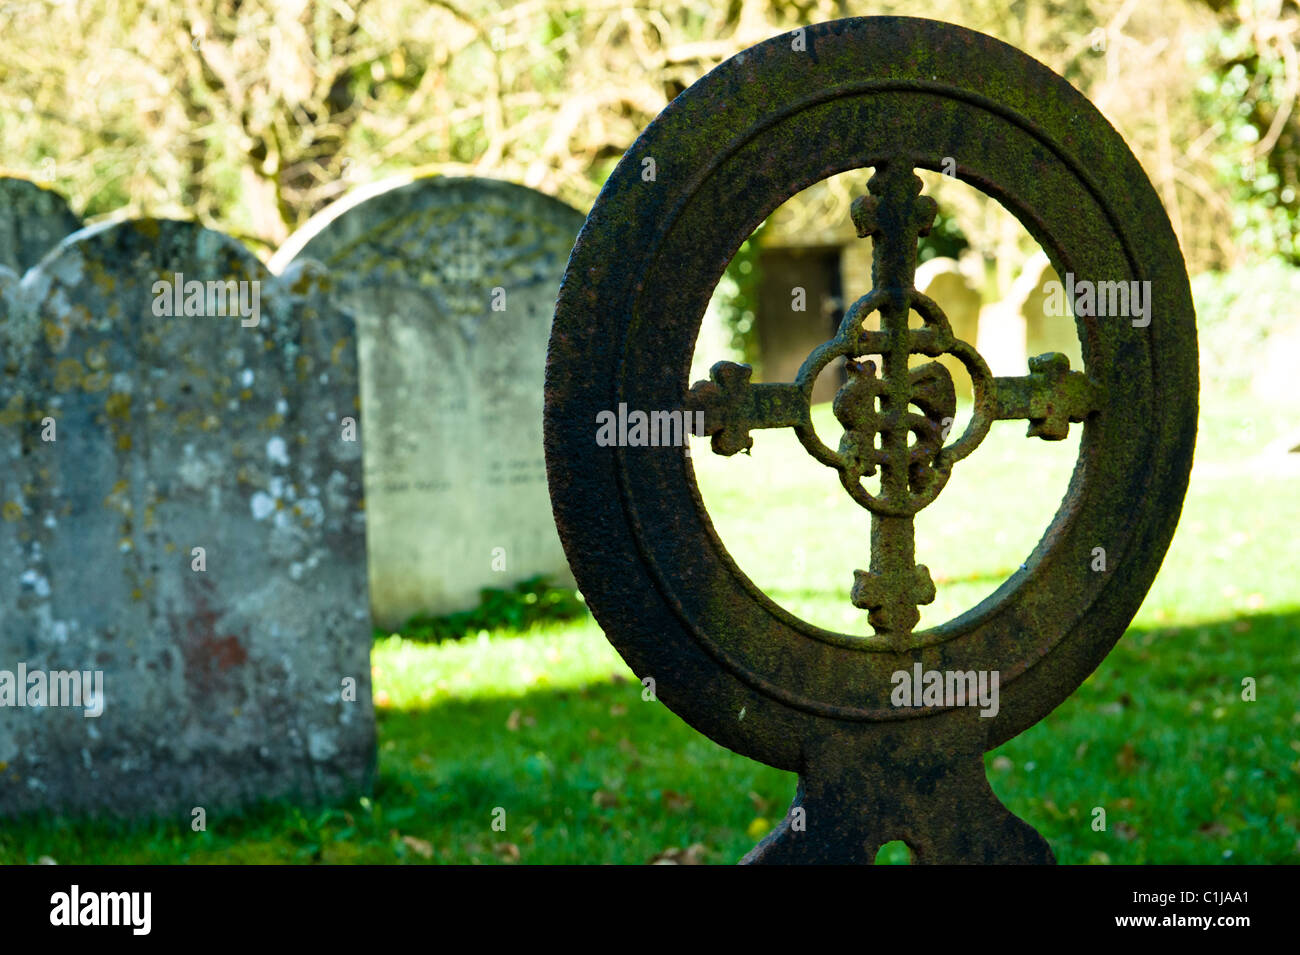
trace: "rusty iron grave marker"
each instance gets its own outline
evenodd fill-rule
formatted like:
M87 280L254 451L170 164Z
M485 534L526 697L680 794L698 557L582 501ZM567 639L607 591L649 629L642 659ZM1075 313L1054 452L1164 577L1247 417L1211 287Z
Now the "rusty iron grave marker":
M1047 840L998 801L985 776L983 754L1035 724L1076 689L1121 636L1151 586L1176 525L1190 470L1198 410L1195 322L1185 267L1165 212L1136 159L1102 115L1068 83L1013 47L961 27L912 18L860 18L830 22L774 38L728 60L674 100L635 142L606 184L573 250L557 306L547 368L544 436L556 522L575 576L605 633L639 677L654 677L658 698L695 728L729 749L800 775L796 797L787 818L744 858L748 862L871 862L882 843L902 839L918 862L1053 862ZM618 408L701 413L715 453L747 450L759 429L788 427L871 516L862 544L870 565L844 581L847 600L866 611L872 634L836 634L800 620L776 605L740 571L715 534L681 447L619 446L597 441L597 421ZM832 174L873 169L851 212L860 235L873 237L873 287L848 310L837 334L810 355L792 384L755 384L747 367L719 362L707 383L687 384L694 342L713 288L743 240L787 198ZM945 170L1007 207L1045 250L1059 274L1080 282L1150 282L1143 320L1073 312L1086 367L1072 370L1063 355L1038 356L1024 378L994 378L972 345L954 338L941 306L913 288L917 244L937 212L914 169ZM997 420L1026 419L1029 437L1055 440L1083 427L1076 471L1055 517L1023 567L982 603L937 628L913 630L935 587L914 549L912 517L939 494ZM893 705L894 673L999 674L1000 706L990 719L952 695L928 695L922 707ZM833 404L844 435L834 450L813 431L808 400L817 372L838 355L851 371ZM939 422L953 414L953 382L936 361L908 370L909 355L954 355L970 373L975 395L971 424L948 444ZM869 493L861 480L879 473L880 491ZM863 327L872 312L880 313L879 331Z

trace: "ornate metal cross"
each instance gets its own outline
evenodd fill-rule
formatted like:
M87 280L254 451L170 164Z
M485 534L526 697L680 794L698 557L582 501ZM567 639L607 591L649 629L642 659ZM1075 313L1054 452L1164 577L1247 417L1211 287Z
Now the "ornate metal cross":
M836 470L848 495L872 514L870 570L855 570L850 600L865 611L878 639L891 650L907 650L920 615L918 606L932 602L936 591L927 566L915 562L914 515L938 497L954 465L980 445L994 420L1029 419L1028 436L1058 441L1102 403L1101 387L1070 367L1065 355L1054 353L1030 358L1028 377L993 377L983 359L969 343L956 339L941 307L914 287L918 239L929 232L938 209L934 199L920 194L923 185L908 163L895 160L878 165L865 195L854 200L850 211L859 236L873 238L872 290L849 307L835 336L808 355L793 383L751 383L751 367L723 361L711 367L711 380L690 388L687 410L702 412L714 452L728 456L752 447L751 430L792 426L806 450L818 461ZM818 438L810 417L811 393L818 374L836 357L845 358L848 379L834 398L833 411L845 431L835 451ZM909 367L912 355L957 357L970 374L975 392L972 420L958 441L944 445L956 411L955 389L948 370L937 361ZM862 480L880 474L880 493L868 492ZM865 330L865 319L879 311L880 330ZM923 328L909 328L910 312L921 315ZM864 356L881 355L881 368Z
M606 183L577 241L557 301L547 362L545 432L548 475L556 522L571 567L599 624L639 678L654 677L657 699L720 745L800 776L788 816L743 858L746 863L870 863L883 843L902 839L917 862L1052 862L1049 842L999 801L985 776L984 755L1034 724L1080 686L1124 632L1159 570L1186 490L1196 433L1197 353L1194 309L1178 243L1156 192L1118 134L1083 96L1041 64L993 38L931 20L885 17L837 20L773 39L728 60L681 94L641 135ZM737 567L709 518L688 460L679 450L597 441L592 422L620 406L699 413L719 455L748 450L754 429L792 427L808 454L836 472L851 498L871 513L871 563L855 573L850 599L867 612L872 634L832 633L782 609ZM1025 377L995 377L972 345L957 339L941 307L914 287L918 239L930 230L937 209L913 172L949 157L955 177L998 201L1080 281L1151 281L1150 318L1141 325L1077 316L1088 366L1075 372L1060 353L1031 358ZM719 267L780 203L832 175L868 167L875 172L851 212L859 234L873 238L872 290L850 307L833 337L813 350L791 383L753 383L748 366L723 362L691 389L686 377ZM999 419L1026 419L1030 437L1060 440L1086 419L1070 489L1021 573L954 620L914 634L935 584L916 556L913 521ZM954 696L904 705L894 697L899 677L920 671L958 680L997 675L997 713ZM817 438L810 399L817 375L838 358L848 371L832 405L844 433L833 449ZM973 380L973 414L963 433L948 441L957 401L942 355L954 356ZM674 172L650 184L640 177L646 156Z

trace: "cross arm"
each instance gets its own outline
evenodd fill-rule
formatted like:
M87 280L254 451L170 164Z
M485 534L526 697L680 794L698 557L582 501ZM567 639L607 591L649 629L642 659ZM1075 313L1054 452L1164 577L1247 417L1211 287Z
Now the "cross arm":
M1070 422L1080 422L1101 406L1102 391L1099 385L1081 372L1070 371L1068 358L1059 352L1029 358L1030 375L1021 377L995 377L994 381L996 398L992 418L996 420L1025 419L1030 421L1027 436L1060 441L1067 437Z
M751 383L751 366L722 361L713 365L710 371L710 380L698 382L690 388L686 401L687 412L704 412L704 433L711 435L711 448L716 453L727 456L751 449L753 442L748 432L755 429L793 427L809 424L809 404L807 396L799 385L791 383Z

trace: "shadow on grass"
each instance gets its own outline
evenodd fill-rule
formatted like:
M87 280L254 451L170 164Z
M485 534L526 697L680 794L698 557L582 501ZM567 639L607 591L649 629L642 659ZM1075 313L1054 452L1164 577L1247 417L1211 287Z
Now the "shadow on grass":
M60 862L646 862L665 857L678 861L733 863L784 814L794 790L794 777L725 751L685 725L658 702L643 701L639 682L610 680L569 690L545 689L514 696L441 699L421 708L379 708L380 769L373 797L333 807L300 808L271 804L235 815L209 814L208 832L193 833L187 820L116 823L26 818L0 826L0 862L33 862L46 855ZM1133 628L1077 693L1040 723L987 757L989 777L1000 799L1047 836L1061 862L1127 863L1295 862L1300 834L1295 797L1300 760L1293 743L1300 720L1295 694L1300 610L1188 625ZM1242 698L1246 679L1254 681L1254 701Z
M1300 716L1290 682L1297 670L1299 611L1260 614L1190 625L1132 628L1092 678L1047 719L988 756L989 777L1002 800L1047 835L1062 862L1294 862L1299 830L1294 805L1298 755L1289 744ZM525 820L524 861L636 861L666 847L704 843L709 861L734 861L784 812L793 793L794 777L729 753L693 731L659 704L642 702L640 684L599 684L568 692L534 691L521 696L440 701L426 709L382 712L382 782L400 802L419 798L417 791L431 780L439 793L434 817L448 829L486 817L492 807L513 804ZM1093 829L1097 807L1106 810L1106 829ZM426 747L433 737L441 740L441 763ZM1255 700L1242 699L1245 679L1254 680ZM576 854L566 841L589 846ZM411 772L423 757L425 770Z

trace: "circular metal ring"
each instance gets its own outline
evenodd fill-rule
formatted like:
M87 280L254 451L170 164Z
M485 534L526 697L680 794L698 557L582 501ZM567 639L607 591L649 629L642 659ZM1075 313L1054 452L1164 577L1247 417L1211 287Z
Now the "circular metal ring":
M928 669L1000 671L1002 704L986 735L990 749L1024 730L1066 698L1100 662L1137 612L1171 539L1188 479L1196 425L1197 356L1193 306L1179 246L1153 188L1120 136L1082 95L1044 66L1004 43L960 27L911 18L864 18L805 27L806 51L792 50L791 35L779 36L728 60L675 99L634 143L606 184L575 245L558 301L547 366L545 429L548 472L556 520L572 569L598 622L637 675L655 677L658 697L697 729L731 749L778 767L798 770L805 748L838 725L912 719L959 719L951 708L900 709L890 705L891 674L919 662ZM1149 324L1090 317L1076 318L1088 374L1101 385L1102 405L1084 425L1077 467L1061 507L1024 567L977 607L915 638L902 652L813 626L780 608L748 579L726 552L701 501L688 456L672 448L602 447L593 438L597 413L620 407L664 412L683 408L695 339L711 292L743 240L787 198L829 176L890 161L954 174L1009 209L1046 251L1058 272L1089 280L1150 282ZM1107 572L1089 570L1095 547L1107 551ZM648 157L656 160L655 180L642 179Z

